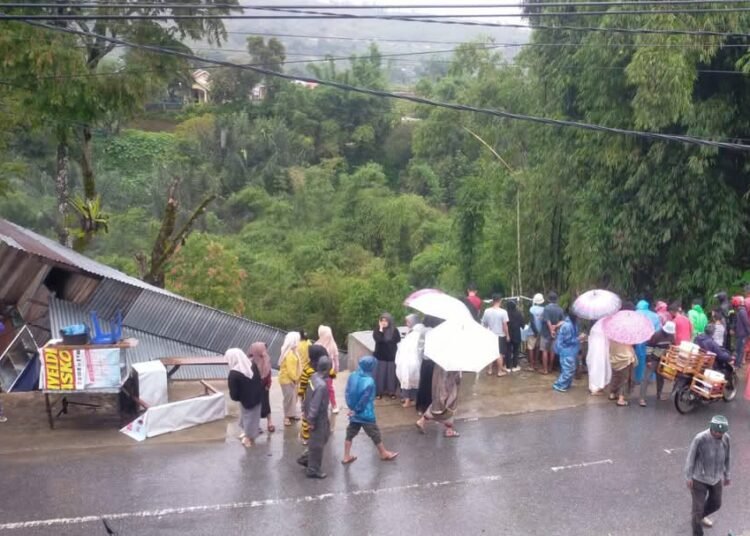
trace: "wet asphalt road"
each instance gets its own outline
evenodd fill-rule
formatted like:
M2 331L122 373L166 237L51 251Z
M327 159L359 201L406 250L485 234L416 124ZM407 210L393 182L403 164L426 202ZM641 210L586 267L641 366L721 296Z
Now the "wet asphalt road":
M146 443L123 449L60 450L58 455L22 454L0 460L0 536L63 535L107 535L102 516L116 535L290 534L341 535L381 534L442 535L688 535L690 499L681 474L691 436L705 428L711 415L720 411L730 418L733 453L733 484L725 490L723 509L715 516L716 524L707 535L750 534L750 450L750 423L746 401L739 399L731 404L718 403L687 416L678 415L669 401L647 408L618 408L610 404L458 423L461 438L444 439L433 426L424 437L411 427L385 431L386 446L401 452L397 462L381 463L364 432L354 441L358 461L346 468L340 464L343 436L339 433L332 435L324 463L328 480L308 481L294 461L301 451L290 430L261 438L257 448L247 451L237 442L150 446Z

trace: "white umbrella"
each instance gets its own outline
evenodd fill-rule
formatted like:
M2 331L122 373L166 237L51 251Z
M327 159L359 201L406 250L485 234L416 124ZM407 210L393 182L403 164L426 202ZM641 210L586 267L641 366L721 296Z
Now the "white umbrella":
M499 356L498 339L496 335L473 320L460 320L452 319L444 322L435 328L428 331L425 338L425 355L447 371L458 371L479 372Z
M463 320L473 320L471 313L463 302L437 289L424 289L415 292L408 296L404 302L405 306L415 309L427 315L446 320L454 319Z

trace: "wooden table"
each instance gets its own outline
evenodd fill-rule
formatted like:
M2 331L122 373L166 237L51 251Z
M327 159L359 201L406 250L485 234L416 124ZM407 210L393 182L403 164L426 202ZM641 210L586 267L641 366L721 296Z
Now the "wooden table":
M213 365L229 365L225 356L199 356L197 357L169 357L161 358L160 360L165 367L169 367L167 373L167 377L170 378L178 371L181 366L194 365L202 366Z

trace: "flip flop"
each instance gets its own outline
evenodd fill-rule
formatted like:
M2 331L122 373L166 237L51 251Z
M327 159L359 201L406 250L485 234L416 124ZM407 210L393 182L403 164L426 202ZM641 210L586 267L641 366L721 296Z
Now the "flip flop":
M444 433L444 437L449 438L455 438L460 437L460 433L454 430L451 432L446 432Z
M647 407L647 405L646 401L640 401L639 404L640 407Z
M389 454L391 455L385 458L381 458L382 461L392 461L396 458L397 458L399 453L397 452L393 452Z
M342 465L348 465L356 461L357 459L357 457L356 456L352 456L347 460L343 460L341 461Z
M418 429L421 434L425 434L425 430L424 425L420 425L418 421L415 425Z
M627 401L626 401L623 403L616 402L616 406L621 407L625 407L629 406L629 402Z

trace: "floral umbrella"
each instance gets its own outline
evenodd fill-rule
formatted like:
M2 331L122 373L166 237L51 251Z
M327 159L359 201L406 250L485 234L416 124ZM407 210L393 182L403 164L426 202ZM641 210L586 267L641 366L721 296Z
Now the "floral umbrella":
M596 289L585 292L576 299L573 305L573 310L578 317L590 320L596 320L612 314L620 310L622 304L621 299L614 293L606 290Z
M654 327L649 319L645 316L635 311L625 310L616 313L610 317L603 319L604 334L611 340L623 344L640 344L650 339L654 332Z

